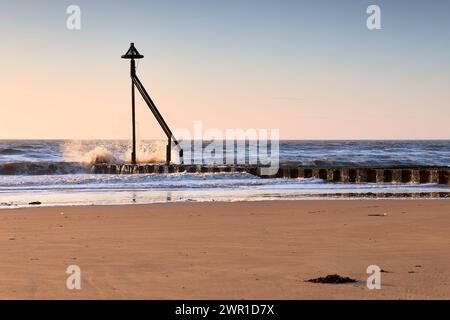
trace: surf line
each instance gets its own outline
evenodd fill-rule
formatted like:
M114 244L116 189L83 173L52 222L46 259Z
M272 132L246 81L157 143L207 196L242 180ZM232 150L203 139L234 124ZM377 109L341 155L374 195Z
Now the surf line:
M182 306L180 306L176 307L175 314L180 315L202 315L203 318L207 317L209 311L209 307L187 306L184 305L186 304L182 304Z

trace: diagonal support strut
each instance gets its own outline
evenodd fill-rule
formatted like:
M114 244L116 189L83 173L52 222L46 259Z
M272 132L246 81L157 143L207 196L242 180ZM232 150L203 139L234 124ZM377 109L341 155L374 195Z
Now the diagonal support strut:
M179 152L180 163L183 164L183 150L177 140L172 133L169 127L160 113L153 101L144 87L135 73L131 73L131 77L133 85L137 88L144 100L156 119L166 135L168 139L168 143L166 151L166 164L170 164L171 158L171 146L173 141Z

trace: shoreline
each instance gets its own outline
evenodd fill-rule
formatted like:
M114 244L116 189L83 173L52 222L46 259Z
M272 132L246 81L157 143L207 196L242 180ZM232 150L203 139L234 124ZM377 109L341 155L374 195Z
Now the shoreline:
M0 212L0 298L7 299L448 299L450 295L450 263L448 226L450 221L450 201L435 199L384 199L380 200L366 199L339 201L293 200L226 202L201 202L125 205L40 207L11 209ZM382 273L382 290L368 290L365 285L367 266L377 264L388 273ZM334 285L309 283L304 281L334 273L360 280L357 284ZM66 267L75 264L81 267L81 290L66 290Z
M98 203L53 204L46 204L45 202L35 205L28 204L22 205L15 205L5 202L0 204L0 213L4 210L34 209L41 208L53 208L76 207L117 206L146 206L151 205L174 204L207 203L253 203L264 202L319 201L400 201L432 200L445 201L450 200L450 192L431 192L427 193L421 192L415 193L400 193L396 194L388 193L383 195L372 193L353 193L333 194L301 195L293 197L268 198L264 199L259 198L240 200L202 200L190 199L163 201L147 202L139 202L133 203L127 202L110 204Z

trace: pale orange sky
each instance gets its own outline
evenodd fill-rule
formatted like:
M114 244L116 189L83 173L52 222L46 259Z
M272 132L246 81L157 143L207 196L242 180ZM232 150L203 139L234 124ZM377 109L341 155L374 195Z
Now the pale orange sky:
M206 12L197 12L197 21L146 16L138 7L121 13L117 5L110 11L79 1L85 21L80 31L70 31L65 28L65 5L52 2L41 8L9 3L8 16L1 16L0 34L2 38L0 66L0 139L60 139L129 138L131 129L129 62L119 58L133 40L145 58L139 62L138 75L172 129L181 128L192 129L194 120L202 120L204 128L280 129L282 139L450 139L450 66L448 61L449 45L437 41L438 34L425 37L419 27L407 30L392 22L377 33L365 30L365 12L349 12L358 18L343 21L331 30L312 20L308 23L293 14L287 23L281 16L259 21L258 12L253 12L252 20L241 20L236 16L234 24L227 24L227 10L220 19L202 20ZM142 99L137 97L138 138L160 138L164 136ZM169 10L161 3L151 14L163 13ZM130 25L118 22L136 15L136 20ZM420 41L420 49L412 46L413 41ZM305 15L318 14L313 7ZM429 32L434 30L432 26L425 26Z

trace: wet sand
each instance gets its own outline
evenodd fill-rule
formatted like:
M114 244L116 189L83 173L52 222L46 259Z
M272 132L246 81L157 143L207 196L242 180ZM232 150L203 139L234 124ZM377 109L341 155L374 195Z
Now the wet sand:
M450 200L305 200L298 201L243 202L229 203L184 203L118 206L59 207L0 210L0 298L5 299L202 299L450 299ZM381 274L382 289L369 291L366 286L366 270L369 265L378 265L387 272ZM324 284L304 281L334 273L361 280L355 284ZM78 265L81 269L81 290L67 290L65 269L70 265Z

